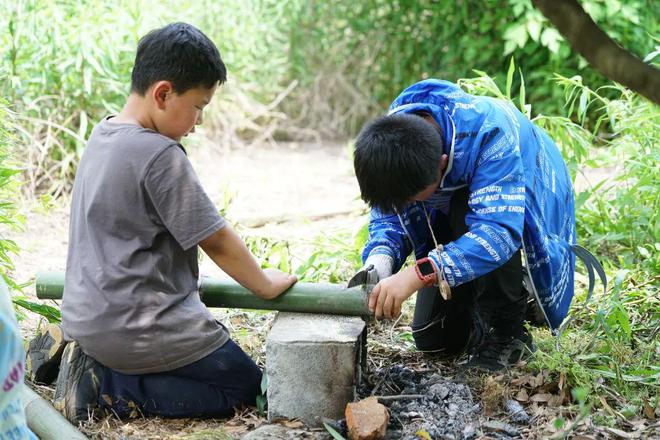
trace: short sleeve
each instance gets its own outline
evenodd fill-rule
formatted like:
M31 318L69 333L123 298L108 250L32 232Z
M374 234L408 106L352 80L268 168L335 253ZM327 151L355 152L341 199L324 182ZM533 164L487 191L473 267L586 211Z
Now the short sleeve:
M148 198L151 202L158 218L184 250L188 250L206 238L226 225L226 221L222 218L204 190L191 164L184 151L176 143L163 150L154 157L147 166L143 181L144 189Z

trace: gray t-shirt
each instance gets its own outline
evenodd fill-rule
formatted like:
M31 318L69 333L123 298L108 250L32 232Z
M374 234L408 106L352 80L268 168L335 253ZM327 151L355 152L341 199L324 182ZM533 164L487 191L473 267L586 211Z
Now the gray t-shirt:
M228 339L227 331L217 323L200 299L198 288L198 243L227 224L204 191L181 145L157 132L134 125L113 123L105 119L95 127L89 139L76 174L71 205L69 244L62 309L63 326L66 338L78 341L83 351L106 366L125 374L144 374L171 370L199 360L223 345Z

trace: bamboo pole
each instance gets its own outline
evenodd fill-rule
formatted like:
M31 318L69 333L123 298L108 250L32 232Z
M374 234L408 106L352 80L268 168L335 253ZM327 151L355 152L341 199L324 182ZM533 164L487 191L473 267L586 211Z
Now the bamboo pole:
M347 288L343 285L324 283L310 283L298 282L276 299L270 300L261 299L231 279L203 278L200 291L202 300L207 307L254 309L275 310L280 311L365 316L369 315L366 290L361 287ZM41 299L50 299L61 300L64 288L64 272L42 272L37 274L36 281L37 297Z
M28 426L33 433L41 440L87 440L87 437L80 432L75 427L44 399L38 395L24 383L21 397L22 399Z

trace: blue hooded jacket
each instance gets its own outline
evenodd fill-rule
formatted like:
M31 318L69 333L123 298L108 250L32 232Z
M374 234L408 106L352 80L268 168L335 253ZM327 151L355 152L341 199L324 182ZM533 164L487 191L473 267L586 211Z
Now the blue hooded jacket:
M470 95L451 82L429 79L410 86L391 104L389 114L425 112L433 116L442 130L444 152L448 157L448 166L437 190L429 200L412 204L397 215L372 210L369 228L369 238L362 254L363 260L374 254L385 254L394 259L394 272L401 268L409 254L414 251L417 259L427 256L444 269L445 278L451 287L473 280L496 269L508 261L516 251L522 247L535 295L542 307L549 325L553 329L558 328L567 314L573 296L575 258L570 246L576 242L573 187L571 179L559 150L550 137L510 104L493 98ZM452 191L465 187L469 189L468 212L466 216L467 233L439 250L435 249L424 210L433 218L445 214Z

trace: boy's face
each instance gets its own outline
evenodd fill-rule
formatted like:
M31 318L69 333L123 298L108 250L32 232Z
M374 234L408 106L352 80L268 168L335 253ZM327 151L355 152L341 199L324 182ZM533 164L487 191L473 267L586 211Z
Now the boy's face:
M157 109L154 115L154 123L158 132L178 142L190 133L194 132L195 126L203 122L202 114L204 109L210 102L215 92L217 85L207 89L202 86L190 89L183 93L179 94L175 92L169 81L162 81L157 83L153 91L153 95Z
M442 154L440 162L438 172L438 176L436 180L430 185L418 193L414 195L411 202L418 201L424 201L430 198L435 192L440 184L441 181L448 164L448 157L446 154Z

